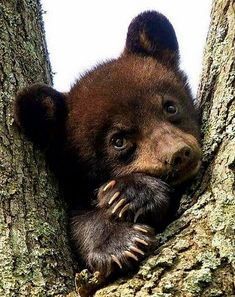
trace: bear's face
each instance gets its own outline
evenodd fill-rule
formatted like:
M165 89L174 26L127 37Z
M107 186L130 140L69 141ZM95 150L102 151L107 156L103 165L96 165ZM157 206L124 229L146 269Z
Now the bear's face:
M133 20L128 29L126 44L123 54L117 59L101 64L78 80L67 94L60 93L51 88L44 85L36 85L24 90L18 95L16 105L16 120L28 136L43 148L52 149L52 156L56 150L65 146L65 152L71 152L78 162L78 167L96 183L102 183L112 178L136 172L140 172L163 178L173 184L178 184L194 175L198 170L200 163L200 154L198 124L197 116L186 77L179 67L179 53L177 39L173 28L169 21L162 15L156 12L145 12ZM65 154L62 159L70 157Z
M153 57L139 56L132 53L126 53L120 58L101 65L94 70L88 73L76 83L67 96L68 116L66 127L68 138L68 147L72 147L87 165L88 171L92 171L93 176L102 172L108 173L103 179L108 179L129 174L135 172L140 172L164 178L173 184L178 183L194 175L199 167L200 159L199 136L197 118L190 92L186 84L185 78L181 71L163 64Z

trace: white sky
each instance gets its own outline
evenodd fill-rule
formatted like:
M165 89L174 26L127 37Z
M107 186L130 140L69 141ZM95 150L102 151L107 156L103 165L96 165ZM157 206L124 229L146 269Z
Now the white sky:
M132 19L141 12L148 10L156 10L166 15L174 26L180 47L181 59L181 68L185 70L189 77L189 79L194 95L196 92L200 75L203 51L210 20L210 16L211 0L114 0L82 0L41 0L43 8L46 12L44 16L47 42L51 60L53 72L55 72L54 81L54 87L61 91L68 91L71 85L79 74L90 68L99 62L112 58L118 57L122 51L124 47L128 25Z

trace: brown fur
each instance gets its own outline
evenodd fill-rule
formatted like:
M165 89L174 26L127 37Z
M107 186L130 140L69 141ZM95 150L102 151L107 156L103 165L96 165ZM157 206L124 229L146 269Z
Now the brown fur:
M152 45L151 42L148 37L146 33L144 31L140 33L140 43L143 48L147 51L150 51L152 49Z
M68 93L63 94L46 85L35 85L25 89L18 94L15 107L15 117L18 124L29 138L45 152L49 163L58 178L65 198L69 205L71 220L71 235L76 251L84 265L94 271L99 270L105 277L119 268L122 270L133 266L133 262L137 262L153 247L154 237L152 227L159 233L173 218L178 204L183 182L196 174L200 164L200 154L198 120L186 77L178 66L179 61L178 44L173 27L164 16L156 12L147 12L138 16L129 26L125 50L120 58L103 63L87 73L77 81ZM115 144L116 139L125 144L124 149ZM173 113L168 110L169 104L173 109ZM177 191L171 187L177 185Z
M110 123L110 126L118 126L121 128L134 129L138 127L134 140L138 143L138 156L132 164L121 168L116 166L112 176L127 174L134 172L143 172L160 176L165 175L170 169L168 164L164 163L165 161L179 143L183 142L193 148L196 160L200 154L200 149L198 143L198 128L196 120L193 118L194 112L194 108L192 102L187 99L190 95L189 91L185 85L184 75L178 70L168 68L151 57L144 58L129 54L109 63L100 66L92 72L87 74L73 86L67 98L69 110L67 125L67 133L69 140L69 144L80 151L82 155L88 158L94 157L95 149L92 143L95 136L100 134L105 124ZM166 122L166 117L163 110L162 101L165 95L181 104L181 122L177 125Z

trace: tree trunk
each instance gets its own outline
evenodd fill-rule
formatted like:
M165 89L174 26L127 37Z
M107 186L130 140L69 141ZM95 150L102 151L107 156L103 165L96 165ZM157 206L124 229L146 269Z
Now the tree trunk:
M15 95L19 89L34 82L40 82L51 83L51 71L45 42L40 3L38 0L1 0L0 5L0 138L0 296L63 296L72 289L73 277L72 261L66 234L66 218L62 201L59 198L56 182L46 166L42 156L23 136L19 134L13 120L13 104Z
M125 297L138 296L173 297L177 296L182 297L202 296L209 297L215 296L228 297L235 296L234 279L233 271L235 263L234 227L235 207L234 184L235 158L235 96L234 92L235 80L235 9L234 0L214 0L212 11L211 22L205 52L201 83L199 90L199 98L202 110L203 158L203 164L200 176L190 190L189 195L183 195L181 210L185 210L179 219L170 225L163 234L158 235L158 247L153 256L144 262L137 274L130 279L122 279L96 292L95 297Z

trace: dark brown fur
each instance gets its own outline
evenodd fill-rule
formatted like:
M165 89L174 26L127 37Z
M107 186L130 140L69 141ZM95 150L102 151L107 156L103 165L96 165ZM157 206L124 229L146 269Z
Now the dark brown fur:
M142 258L144 254L152 247L154 240L153 228L160 232L173 218L173 214L178 203L177 194L171 187L182 183L195 175L198 170L200 162L199 132L197 115L185 74L178 68L178 44L172 27L166 17L154 12L148 12L137 17L130 25L126 47L121 57L101 64L78 80L67 94L62 94L47 86L36 85L19 92L16 103L16 120L29 138L46 151L48 161L58 178L65 197L69 204L71 216L71 227L74 244L82 262L92 270L97 270L106 276L118 268L125 269ZM157 24L168 29L159 31L159 39L155 40L154 29ZM116 146L116 140L125 144L124 149ZM167 108L169 106L177 109L175 113L169 112Z

